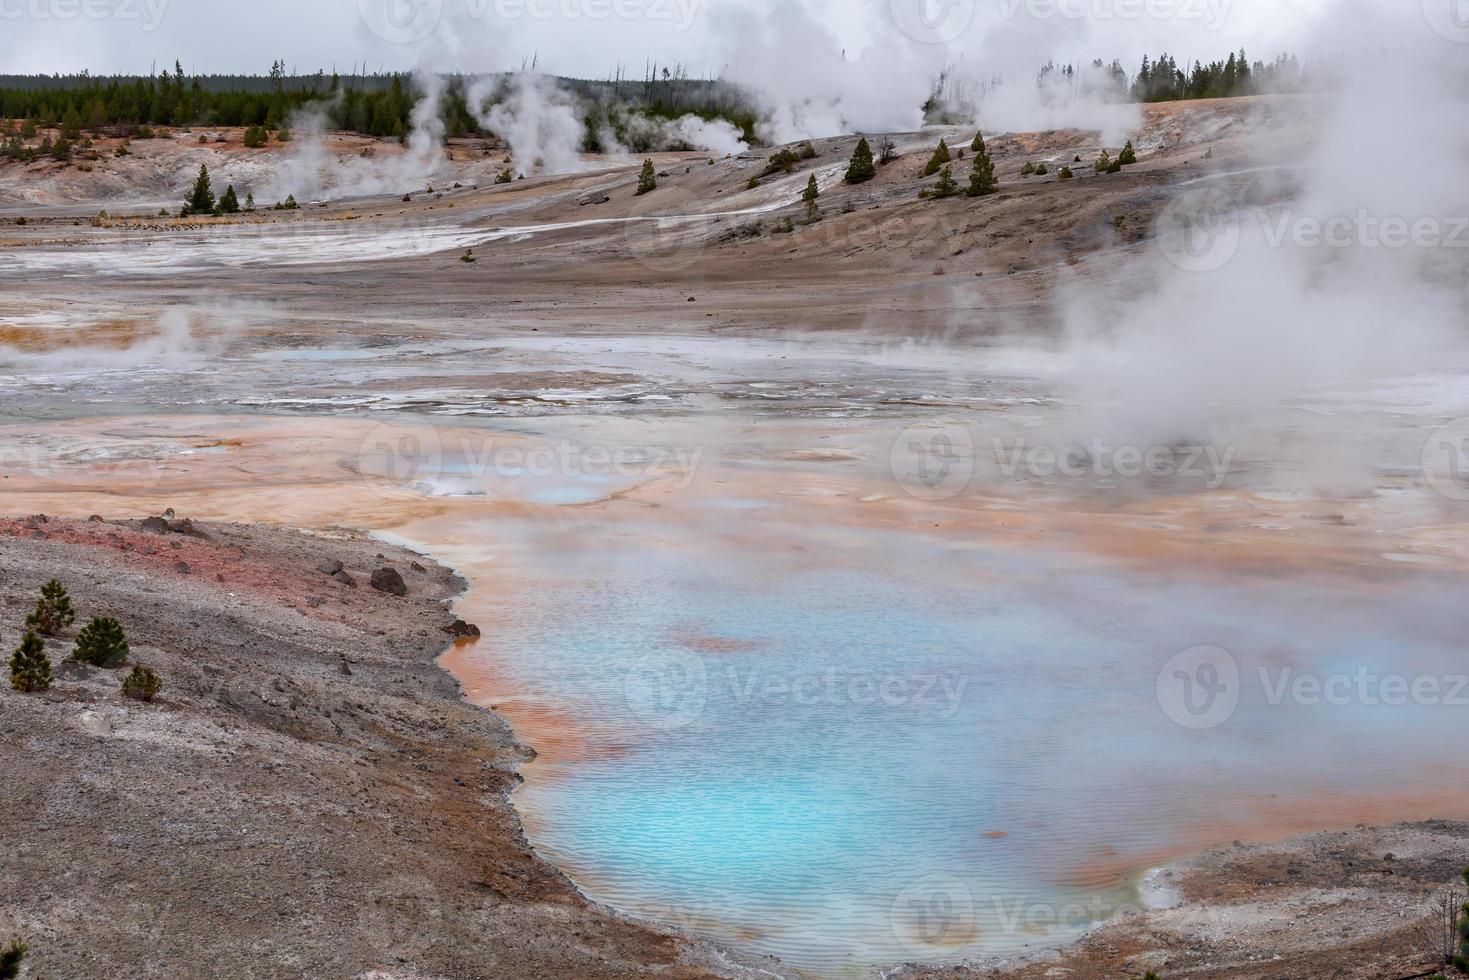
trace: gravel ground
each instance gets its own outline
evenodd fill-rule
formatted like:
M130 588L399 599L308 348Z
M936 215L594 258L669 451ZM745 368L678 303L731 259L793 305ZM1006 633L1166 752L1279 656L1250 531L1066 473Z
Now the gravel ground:
M1233 845L1162 868L1159 881L1179 897L1177 907L1132 913L1110 921L1071 947L1026 958L941 970L909 967L889 975L895 978L990 978L994 980L1054 980L1058 978L1138 978L1151 969L1161 978L1268 980L1408 980L1444 968L1433 952L1430 905L1456 883L1469 863L1469 824L1441 820L1313 834L1270 845Z
M456 683L436 666L462 580L426 559L346 531L323 536L273 529L215 525L148 531L141 522L32 520L0 521L0 645L12 651L42 581L59 576L70 590L79 618L65 637L47 643L57 682L43 695L0 690L0 780L7 800L0 821L0 943L16 936L30 944L29 978L557 977L778 975L736 964L720 951L643 928L590 903L530 850L508 797L525 751L498 717L464 703ZM97 614L119 617L128 632L132 663L152 667L165 684L156 703L129 702L120 695L121 672L84 667L69 659L76 630ZM402 598L370 587L371 574L385 566L399 571L409 592ZM317 568L338 560L355 586Z

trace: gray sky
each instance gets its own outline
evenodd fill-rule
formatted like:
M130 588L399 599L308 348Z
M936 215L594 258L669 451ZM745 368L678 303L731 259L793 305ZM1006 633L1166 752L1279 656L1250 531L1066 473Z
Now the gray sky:
M539 53L542 69L567 74L604 77L620 62L637 76L647 59L688 64L693 74L719 73L730 49L728 9L758 16L784 3L797 5L842 48L857 52L883 32L918 33L924 45L947 44L949 57L975 64L1121 57L1130 71L1144 52L1155 54L1165 47L1180 59L1211 59L1244 45L1257 58L1286 49L1310 53L1317 14L1352 0L248 0L0 0L0 72L147 72L155 62L161 68L179 57L190 72L265 72L276 57L301 72L366 63L369 68L409 68L419 63L447 69L484 70L519 66L521 59ZM1411 5L1435 0L1396 0Z

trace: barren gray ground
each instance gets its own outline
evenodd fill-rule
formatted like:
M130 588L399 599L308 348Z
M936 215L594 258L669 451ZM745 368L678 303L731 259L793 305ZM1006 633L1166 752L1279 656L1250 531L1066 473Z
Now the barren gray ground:
M122 699L119 673L69 663L70 640L48 644L58 681L45 695L0 691L0 782L5 786L4 859L0 863L0 937L22 936L31 946L28 977L565 977L749 975L712 951L622 921L578 896L564 878L532 855L506 797L524 754L500 718L464 703L452 678L435 666L461 580L428 560L345 531L327 538L282 530L214 525L196 535L148 533L136 524L52 520L0 521L0 639L10 651L42 581L59 575L71 590L80 618L110 614L124 621L132 659L160 673L165 689L152 705ZM371 589L368 575L386 565L401 571L410 592L401 598ZM358 583L352 588L316 570L327 561L341 561Z

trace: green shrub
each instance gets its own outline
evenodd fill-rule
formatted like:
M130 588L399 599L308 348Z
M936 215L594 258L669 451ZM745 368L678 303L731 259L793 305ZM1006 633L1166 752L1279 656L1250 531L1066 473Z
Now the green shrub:
M937 147L922 172L925 177L932 176L938 173L944 165L951 162L951 155L945 140L941 139Z
M33 613L25 619L25 629L53 638L75 621L75 614L67 591L60 581L53 579L42 586L41 596Z
M1028 161L1022 167L1020 172L1021 176L1029 176L1035 174L1037 171L1036 165L1032 162Z
M1096 172L1101 173L1109 172L1112 165L1112 161L1107 151L1103 148L1094 166Z
M637 185L636 196L641 196L655 190L657 186L655 169L651 159L646 159L640 171Z
M1073 180L1074 175L1069 166L1063 166L1058 173L1058 181Z
M1131 141L1129 139L1120 153L1117 162L1122 165L1131 165L1137 162L1136 152Z
M945 198L955 196L960 192L957 183L953 178L950 167L944 167L940 173L938 180L933 188L921 192L920 196L930 198Z
M1037 164L1034 171L1035 175L1042 176L1049 174L1049 167L1044 163Z
M245 129L243 139L245 148L260 148L265 146L268 140L268 133L264 126L250 126Z
M751 190L756 189L761 186L760 179L757 177L751 177L746 186L746 189Z
M503 170L496 176L495 184L508 184L513 182L514 176L513 171L507 168Z
M115 618L99 617L91 620L78 635L75 653L76 660L106 669L123 666L127 660L129 649L122 626Z
M131 699L149 702L153 701L161 689L163 684L156 673L144 666L139 665L134 667L122 683L121 691L124 696Z
M20 645L12 656L10 663L12 688L25 694L48 690L53 679L51 663L44 651L44 641L33 632L26 632Z
M0 980L14 980L19 977L20 966L28 951L28 947L18 940L14 940L7 947L0 951Z

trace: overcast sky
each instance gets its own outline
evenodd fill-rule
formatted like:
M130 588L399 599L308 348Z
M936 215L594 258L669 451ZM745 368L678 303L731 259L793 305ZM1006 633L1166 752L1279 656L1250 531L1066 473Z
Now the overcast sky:
M1196 57L1207 60L1244 45L1253 57L1266 57L1285 48L1310 54L1320 13L1345 0L247 0L0 0L0 72L144 73L179 58L190 73L265 72L276 57L296 71L402 68L423 64L449 69L486 70L512 67L537 54L542 68L563 74L604 77L620 62L637 76L647 59L688 64L693 75L718 74L729 55L729 10L737 7L745 23L783 4L796 4L848 51L859 51L882 31L918 35L921 44L947 44L951 59L1027 61L1122 58L1131 71L1142 54L1168 49L1182 62ZM1413 6L1436 0L1395 0Z

